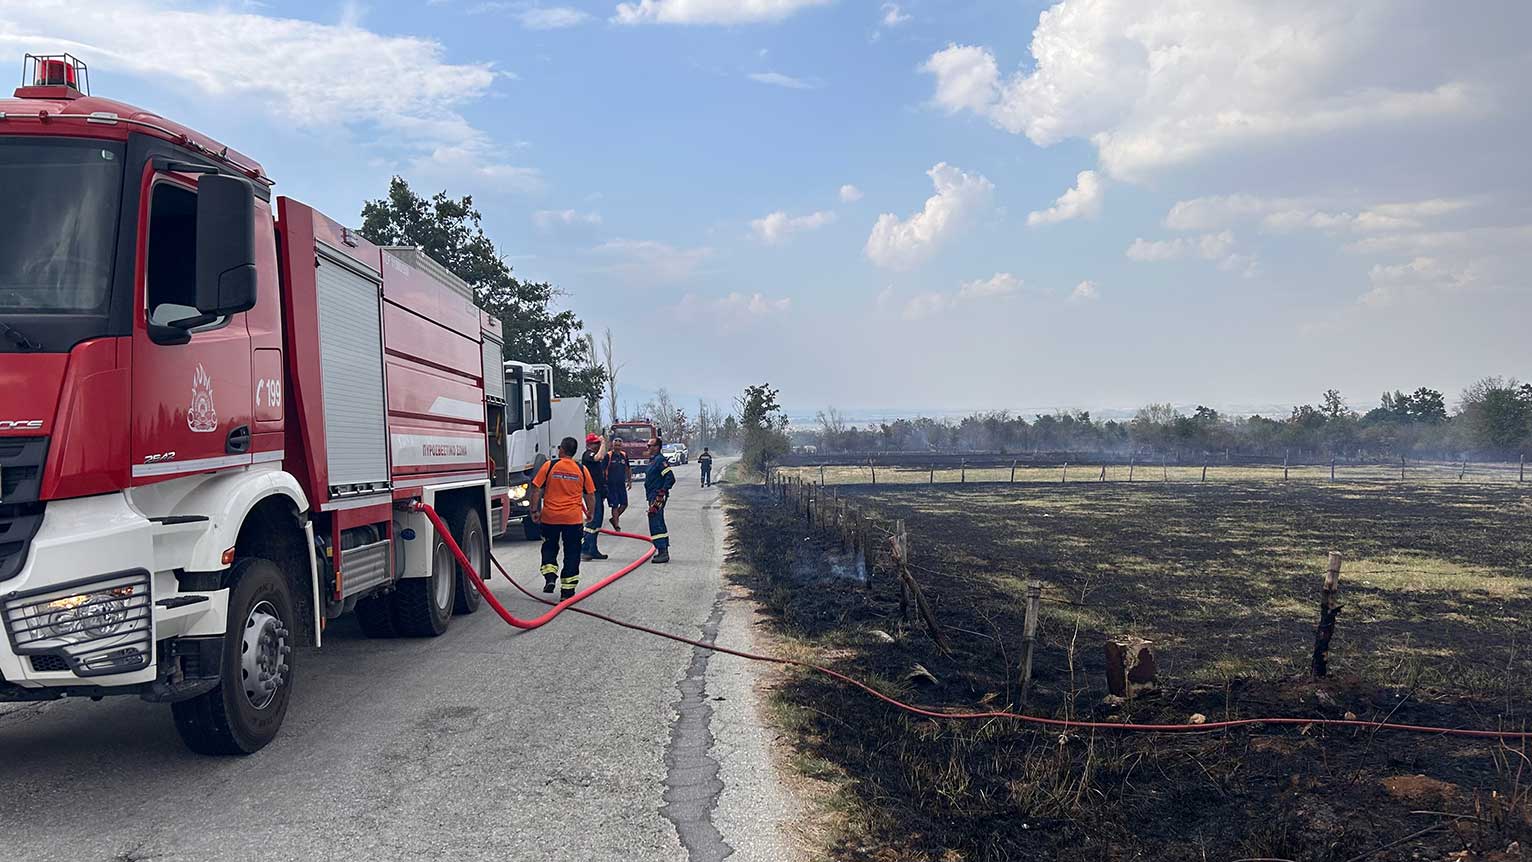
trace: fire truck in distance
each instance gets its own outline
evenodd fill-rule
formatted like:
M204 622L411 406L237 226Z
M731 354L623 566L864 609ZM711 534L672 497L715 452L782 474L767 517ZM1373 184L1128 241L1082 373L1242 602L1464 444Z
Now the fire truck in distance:
M659 437L658 426L650 419L635 419L612 424L611 435L614 439L621 438L620 447L628 457L634 476L646 475L649 461L649 448L653 440Z
M417 501L435 506L472 560L488 563L492 425L507 414L499 324L475 307L468 286L414 248L380 248L294 198L271 196L272 182L255 161L191 129L131 105L89 96L85 64L66 56L26 57L24 85L0 106L0 401L0 701L129 694L170 705L179 734L196 752L237 754L257 751L279 732L293 689L297 645L320 645L327 621L353 611L368 637L433 637L480 602L427 518L409 508Z

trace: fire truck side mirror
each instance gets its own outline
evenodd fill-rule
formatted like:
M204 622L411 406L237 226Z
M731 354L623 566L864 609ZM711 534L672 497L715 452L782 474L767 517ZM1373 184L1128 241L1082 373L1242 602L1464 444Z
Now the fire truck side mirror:
M247 311L255 305L257 294L254 230L254 192L249 183L239 178L220 174L209 174L201 177L198 183L196 222L196 307L201 314L219 316Z

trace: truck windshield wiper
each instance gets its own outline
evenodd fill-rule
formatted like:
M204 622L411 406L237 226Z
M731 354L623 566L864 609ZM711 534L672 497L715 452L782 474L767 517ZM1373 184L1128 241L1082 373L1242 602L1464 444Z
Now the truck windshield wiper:
M0 319L0 331L3 331L12 341L25 350L37 351L42 350L42 345L34 341L24 333L18 329Z

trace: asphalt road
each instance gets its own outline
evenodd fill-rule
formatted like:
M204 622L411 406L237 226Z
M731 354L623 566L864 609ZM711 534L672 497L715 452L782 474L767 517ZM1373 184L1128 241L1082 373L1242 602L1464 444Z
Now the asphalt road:
M8 860L147 860L481 859L768 860L797 858L787 831L799 815L768 761L771 731L763 725L753 691L758 669L750 664L567 613L540 631L517 634L485 607L434 640L368 641L349 617L330 626L322 650L301 652L294 701L279 739L249 758L204 758L183 749L166 708L127 698L0 707L0 858ZM586 601L589 607L684 635L705 634L735 646L749 644L751 609L725 592L721 579L724 527L716 488L698 489L696 465L685 465L669 509L673 563L644 567ZM495 554L525 584L538 583L536 545L518 542L496 545ZM643 551L639 542L603 538L611 561L585 564L586 584ZM494 591L509 608L526 616L543 610L497 578ZM624 525L644 533L642 507Z

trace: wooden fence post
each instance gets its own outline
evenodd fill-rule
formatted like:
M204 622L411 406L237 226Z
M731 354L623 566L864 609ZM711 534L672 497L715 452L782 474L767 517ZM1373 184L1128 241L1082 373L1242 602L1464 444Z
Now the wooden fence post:
M1520 457L1519 472L1518 483L1524 482L1525 466L1525 456L1523 452Z
M1205 463L1203 466L1201 474L1201 482L1206 483L1208 465Z
M1034 649L1040 609L1041 581L1031 581L1027 587L1026 596L1020 678L1016 703L1018 710L1026 708L1030 689Z
M1401 482L1405 480L1405 476L1406 456L1402 455L1401 456L1400 478Z
M1010 476L1010 483L1014 483L1015 479L1016 470L1017 462L1014 458L1011 465Z
M1466 457L1462 462L1459 475L1459 480L1462 481L1466 474L1467 462Z
M1130 455L1129 472L1128 482L1132 482L1134 477L1134 470L1136 458L1136 452L1134 455Z
M1066 460L1063 464L1061 476L1061 484L1065 484L1067 481L1067 473L1068 463Z
M820 479L820 484L823 485L825 484L825 465L821 464L819 467Z
M903 519L897 519L895 525L895 533L894 540L895 556L894 563L896 567L900 585L899 602L901 619L907 623L910 619L909 608L909 594L908 581L905 576L907 553L907 539L905 529L905 523Z
M1284 473L1284 481L1288 481L1288 456L1285 452L1284 457L1283 469Z
M1103 483L1106 482L1106 477L1107 467L1104 462L1101 468L1099 480Z
M1162 456L1162 480L1168 482L1168 468L1166 465L1166 460L1165 456ZM1179 461L1179 455L1178 458Z
M934 485L934 462L930 467L930 471L928 477L928 484Z
M875 487L877 483L876 467L873 458L869 458L869 466L872 478L872 483Z
M1330 463L1330 481L1334 483L1336 476L1336 460L1333 456Z
M1340 606L1336 601L1341 567L1341 553L1331 551L1329 555L1328 567L1323 586L1320 605L1320 619L1316 631L1315 642L1312 663L1312 670L1315 677L1323 677L1327 675L1327 666L1328 652Z
M899 574L902 586L901 597L901 609L908 620L909 599L912 598L923 620L929 635L940 651L947 656L951 656L951 648L930 606L927 602L919 585L910 571L908 537L901 519L898 523L899 540L898 545L900 550L898 557Z
M966 459L962 459L960 462L960 484L966 484Z

